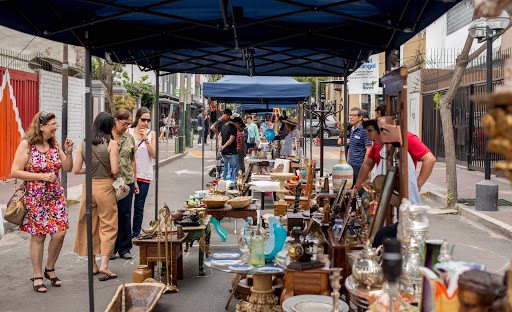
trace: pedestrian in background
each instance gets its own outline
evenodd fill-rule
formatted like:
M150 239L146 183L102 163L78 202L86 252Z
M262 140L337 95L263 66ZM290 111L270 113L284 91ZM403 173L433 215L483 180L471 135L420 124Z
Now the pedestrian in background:
M66 232L69 227L68 216L63 188L60 181L59 172L61 168L66 172L71 172L73 165L72 152L74 143L67 137L64 143L64 149L59 147L55 135L58 125L53 113L43 111L36 114L32 120L28 130L18 146L11 169L11 177L23 180L27 190L24 200L26 211L20 230L31 234L30 247L30 256L33 269L33 287L36 292L46 292L47 289L43 282L43 275L42 268L45 236L49 233L51 238L48 248L48 254L44 272L44 276L51 281L52 286L61 287L61 282L55 272L55 265L61 250Z
M207 144L207 140L210 130L210 117L207 110L205 110L204 113L204 144Z
M243 122L238 129L236 140L237 144L237 148L238 160L239 170L242 170L242 173L245 173L245 168L244 159L246 155L246 151L244 139L244 134L246 127L246 126Z
M202 110L197 117L197 122L198 140L198 145L200 145L202 144L202 140L203 134L201 131L203 130L204 126L204 118L202 112Z
M151 115L149 109L145 107L140 107L137 112L135 119L132 125L128 130L129 132L134 138L136 149L135 153L136 171L136 180L139 187L139 193L135 195L132 228L132 239L138 236L141 230L143 218L145 202L149 189L150 184L153 177L153 161L156 157L156 149L155 144L156 136L155 132L148 129L148 126L151 122Z
M125 109L121 109L116 111L114 115L115 127L112 133L115 140L119 146L119 154L118 161L119 171L117 177L122 177L130 190L129 194L125 197L117 202L118 214L118 232L113 255L112 260L116 258L116 254L125 259L131 259L132 236L131 227L131 213L133 198L133 193L138 194L139 190L135 173L136 169L135 156L135 142L133 136L126 131L131 123L132 116L130 112Z
M116 198L114 189L112 185L115 176L119 170L118 163L119 147L117 142L111 139L115 124L114 118L110 113L100 112L94 120L92 132L92 149L93 153L91 170L92 178L92 204L91 208L92 220L92 242L94 265L93 274L101 273L105 275L98 280L103 281L115 278L118 276L111 272L108 267L109 259L113 256L118 228L118 215ZM81 256L88 256L87 239L86 194L86 184L84 180L80 206L74 250ZM84 161L86 157L85 152L85 140L78 147L76 159L73 168L74 174L85 174ZM101 254L101 265L97 266L95 256Z
M260 138L259 135L259 131L257 123L251 115L250 114L247 118L248 126L247 128L248 134L247 153L249 149L256 147L259 142Z
M353 181L357 181L358 175L365 158L368 154L370 150L373 143L368 139L367 134L362 125L363 114L360 108L355 107L350 110L349 117L350 124L352 125L350 136L349 149L346 153L347 155L347 163L352 166L353 170ZM359 195L362 196L362 190L360 190Z
M237 149L236 140L238 129L243 123L243 120L239 117L235 117L226 124L223 128L218 140L218 150L222 155L224 163L223 177L226 181L231 176L231 172L233 172L233 180L236 180L238 172L238 156Z
M161 143L165 143L165 135L166 127L165 116L163 113L160 117L159 122L159 132L160 130L159 137L159 142Z

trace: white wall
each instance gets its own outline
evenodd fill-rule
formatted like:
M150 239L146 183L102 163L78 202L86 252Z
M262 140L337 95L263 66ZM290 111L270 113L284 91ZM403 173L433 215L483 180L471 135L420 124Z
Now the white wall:
M47 57L62 61L63 55L63 44L59 42L53 41L43 38L26 34L0 25L0 49L6 49L18 53L23 50L23 54L26 55L42 53ZM84 62L84 48L70 45L68 49L68 55L69 65L72 67L82 67Z
M85 98L85 81L81 79L70 77L68 83L68 137L72 139L74 143L74 149L76 152L78 145L85 137L85 128L84 124L85 112L85 108L84 104ZM40 81L39 88L39 109L54 113L56 116L56 120L60 127L57 131L56 136L60 144L61 141L62 119L62 77L60 74L39 70L39 77Z
M442 55L442 53L436 52L436 50L443 49L457 49L462 50L465 44L469 31L469 24L449 35L447 35L447 15L446 13L426 28L427 37L426 38L426 68L432 67L432 63L428 62L434 58L434 55ZM501 45L501 36L493 42L493 50L499 48ZM483 43L478 43L475 38L472 45L472 50L478 49ZM438 62L446 63L446 59L439 59Z
M421 89L421 71L419 70L408 74L407 80L407 99L408 121L407 126L409 131L419 136L420 117Z

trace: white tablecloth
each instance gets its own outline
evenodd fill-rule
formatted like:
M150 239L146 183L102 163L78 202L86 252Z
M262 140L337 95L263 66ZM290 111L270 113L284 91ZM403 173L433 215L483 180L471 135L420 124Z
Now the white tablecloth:
M252 181L254 182L249 182L248 185L250 185L252 191L261 192L276 192L280 190L280 182L268 181Z

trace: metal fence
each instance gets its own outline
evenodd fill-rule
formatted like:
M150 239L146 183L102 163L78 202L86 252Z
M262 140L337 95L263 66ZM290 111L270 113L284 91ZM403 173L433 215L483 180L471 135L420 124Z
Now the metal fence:
M452 122L454 133L456 158L459 165L465 165L468 169L482 171L484 170L485 135L480 118L486 113L488 107L479 103L470 100L470 95L486 93L486 60L485 53L469 63L452 104ZM422 70L422 90L423 96L422 119L422 140L439 159L445 159L444 139L439 108L435 98L445 93L451 81L455 68L455 61L460 51L449 50L442 54L442 50L438 50L431 53L432 57L428 59L426 69ZM492 89L503 83L503 63L510 55L511 49L493 51L493 80ZM496 161L504 160L504 156L494 153L490 153L491 169ZM495 174L502 175L502 173L491 171Z
M52 72L58 73L62 73L62 60L49 57L43 53L19 53L19 51L13 51L4 49L0 49L0 67L2 67L32 73L36 70L41 69ZM83 68L78 68L69 66L69 76L72 77L83 78Z

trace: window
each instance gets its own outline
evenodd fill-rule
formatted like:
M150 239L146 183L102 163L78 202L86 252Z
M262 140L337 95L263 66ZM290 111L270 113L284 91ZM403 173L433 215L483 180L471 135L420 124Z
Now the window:
M462 1L456 5L451 9L447 13L447 36L457 31L470 24L473 15L474 9L472 5L472 1Z

